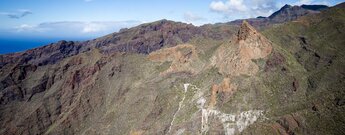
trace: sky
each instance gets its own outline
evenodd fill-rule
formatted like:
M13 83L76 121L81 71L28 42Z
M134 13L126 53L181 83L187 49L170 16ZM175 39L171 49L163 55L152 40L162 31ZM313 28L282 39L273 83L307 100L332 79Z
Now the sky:
M225 22L237 19L241 19L262 16L268 16L279 9L286 4L294 5L309 4L323 4L331 6L344 2L344 0L0 0L0 54L19 51L61 40L85 40L94 38L118 31L122 28L129 28L144 23L165 19L193 24L197 26L210 23Z

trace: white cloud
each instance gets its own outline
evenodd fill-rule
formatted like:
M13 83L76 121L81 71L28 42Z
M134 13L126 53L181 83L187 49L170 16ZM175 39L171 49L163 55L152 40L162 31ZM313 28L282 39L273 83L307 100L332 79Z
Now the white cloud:
M88 33L97 32L103 30L101 29L105 27L102 25L97 24L93 23L88 23L90 24L86 24L83 29L82 32L84 33Z
M25 32L23 33L28 32L40 33L45 32L49 30L48 28L41 27L38 25L22 24L21 25L14 27L15 32L20 33Z
M292 4L296 5L311 4L317 4L326 5L330 5L330 3L329 2L325 0L321 1L317 0L299 0L296 2Z
M210 10L221 14L228 20L229 20L254 17L261 16L267 16L271 14L277 9L276 6L276 1L274 0L228 0L222 1L214 1L210 3Z
M183 18L186 23L192 23L194 25L199 26L203 24L207 23L207 19L203 17L198 15L191 12L186 12L183 14Z
M34 30L35 28L35 26L26 24L21 24L23 25L16 26L15 28L17 32L28 31Z
M47 22L36 25L23 24L16 27L15 26L13 32L14 30L17 34L21 34L25 35L26 34L42 36L61 37L73 37L77 36L81 37L85 36L89 37L93 37L102 36L111 33L119 31L122 28L126 28L135 26L142 23L141 21L107 21L91 22L69 21L63 21L61 22Z
M275 0L215 0L211 2L209 6L211 11L215 12L222 15L225 19L227 21L231 20L238 19L250 18L260 16L268 16L279 9L286 4L294 5L311 4L315 4L330 5L330 1L324 0L295 0L291 1Z
M243 2L243 0L229 0L225 2L221 1L215 1L211 2L210 6L211 10L213 10L219 12L226 12L230 10L231 11L246 11L248 9L246 5Z
M86 33L92 33L103 32L111 30L115 30L116 31L123 27L128 27L136 25L142 22L134 21L125 21L123 22L88 22L82 23L82 27L83 27L81 32Z
M191 12L188 12L184 13L184 20L188 22L191 22L204 20L206 19L202 17Z
M230 7L226 5L226 4L221 1L213 1L210 5L211 10L221 12L227 12L228 11Z
M311 4L312 0L299 0L296 4L296 5L305 4Z

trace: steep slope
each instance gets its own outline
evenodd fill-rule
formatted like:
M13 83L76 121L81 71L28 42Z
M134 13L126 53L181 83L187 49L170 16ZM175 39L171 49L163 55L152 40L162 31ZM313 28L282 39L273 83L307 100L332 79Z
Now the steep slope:
M285 25L269 29L264 32L270 39L292 55L304 68L307 72L306 77L307 81L305 109L299 111L298 113L302 114L306 123L304 127L306 129L314 129L304 133L313 134L342 134L345 130L339 127L344 127L344 99L345 95L344 74L344 54L345 36L344 31L345 27L345 3L333 7L331 10L326 10L321 13L316 15L303 17L295 22L291 22ZM298 131L302 129L294 129Z
M139 84L145 82L147 78L152 78L158 74L157 69L164 68L164 65L155 67L146 60L145 54L162 48L173 47L180 43L206 41L202 44L218 43L234 33L236 27L214 26L210 26L196 27L192 25L164 20L151 23L145 24L129 29L122 30L118 33L115 33L95 40L83 42L73 42L61 41L57 43L19 53L5 55L1 55L0 59L1 63L1 85L0 83L1 93L0 99L1 105L1 134L63 134L81 133L94 123L89 120L104 120L106 116L121 107L117 100L124 99L124 94L134 86L130 83L138 79ZM117 131L120 134L125 134L130 129L126 128L123 132ZM130 111L125 109L132 103L126 103L123 111ZM151 88L160 89L159 87L153 87L154 82L150 82ZM208 49L214 45L207 45L201 48ZM157 93L148 88L147 93ZM120 126L121 120L113 124ZM149 103L153 105L152 96ZM205 57L207 52L202 52ZM114 100L114 96L119 98Z
M220 26L206 26L198 27L188 24L165 20L161 20L156 22L145 24L129 29L124 29L117 33L115 33L89 41L81 42L63 41L23 52L4 55L0 55L0 64L2 71L0 74L2 82L0 85L0 89L4 90L9 87L16 90L2 91L2 96L0 98L0 104L6 104L13 100L27 100L32 94L31 90L25 90L28 89L34 89L29 87L25 88L21 86L17 87L30 73L28 72L33 72L39 67L46 67L48 68L53 65L58 64L68 58L84 53L89 53L93 50L98 50L103 55L108 57L115 53L119 52L134 53L147 54L153 51L163 48L177 46L175 45L199 39L203 39L209 42L221 42L226 37L234 34L237 28L236 27ZM43 92L46 88L44 86L43 90L38 90Z
M259 99L247 101L253 95L252 92L262 89L248 85L255 82L255 77L259 69L255 73L248 69L244 70L238 69L240 74L231 74L236 71L226 72L217 69L219 62L212 62L213 60L218 61L216 57L222 55L224 49L239 48L233 51L235 55L225 56L223 58L234 59L227 64L244 67L252 60L265 57L270 53L270 49L263 51L263 55L255 56L247 56L242 53L248 51L248 47L256 51L266 50L271 46L269 41L251 27L248 23L244 23L239 34L233 37L234 42L226 42L218 47L209 55L202 57L204 50L196 45L177 45L176 47L159 50L150 54L149 57L140 54L116 52L109 56L103 54L97 49L66 58L56 64L41 66L37 69L28 71L28 75L15 86L31 93L29 97L21 98L26 100L7 101L2 107L3 133L8 134L121 134L133 133L156 134L194 133L227 134L239 133L264 115L265 102ZM6 87L5 91L11 92L12 87ZM232 70L228 65L225 70ZM17 113L18 108L24 110ZM237 104L241 102L248 102L245 104ZM250 66L257 66L251 62ZM14 116L10 112L16 112ZM219 59L223 61L228 59ZM38 85L30 86L38 83Z
M130 134L134 135L147 134L274 134L340 134L344 132L344 80L344 48L345 38L343 33L345 13L344 3L318 13L309 15L288 23L271 27L261 33L244 20L239 28L226 25L206 25L201 27L164 20L124 30L93 40L79 43L62 41L58 43L17 54L1 55L0 60L0 134L12 135L17 134Z
M256 59L263 58L267 56L271 53L272 49L271 43L263 36L251 26L250 26L248 22L244 21L240 28L236 39L234 39L230 42L236 42L238 45L231 47L224 47L220 49L217 55L212 62L219 68L220 72L225 74L232 75L239 75L243 74L248 75L253 75L258 72L259 68L251 59Z
M209 133L239 132L257 119L256 117L262 115L262 110L240 110L229 112L218 110L220 103L208 102L218 96L213 94L211 99L207 96L210 92L211 85L219 83L224 79L223 93L231 86L242 88L240 84L229 82L235 75L226 77L227 73L217 74L217 70L211 61L215 55L219 53L220 46L229 47L243 46L238 51L245 49L247 45L263 37L252 35L256 31L245 22L239 35L233 35L237 42L222 44L206 43L204 47L195 44L204 41L204 38L196 39L188 45L178 45L174 47L158 50L147 55L136 53L124 53L116 50L112 54L106 53L101 49L93 48L89 51L79 53L62 59L54 64L38 65L24 65L19 68L10 68L19 65L6 64L2 69L3 74L11 73L2 80L2 103L1 107L2 133L7 134L107 134L115 133L120 134L136 133L155 134L173 134L177 132L196 133ZM232 126L228 125L214 116L220 117L242 119L246 123L239 123ZM225 122L235 122L235 119L230 119ZM220 125L218 130L212 123ZM241 115L249 113L248 118ZM5 72L8 68L11 72ZM253 59L248 57L247 61ZM228 95L226 100L232 96Z

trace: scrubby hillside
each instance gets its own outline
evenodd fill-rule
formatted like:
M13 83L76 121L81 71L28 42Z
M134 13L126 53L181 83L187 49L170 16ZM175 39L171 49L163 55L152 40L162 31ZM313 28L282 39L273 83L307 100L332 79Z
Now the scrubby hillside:
M343 134L345 130L345 107L345 69L344 53L345 37L345 8L343 4L300 18L294 21L275 25L259 32L245 20L240 26L220 24L197 27L192 25L164 20L141 25L86 42L68 42L64 41L24 52L0 56L0 134L12 135L21 134L25 135L34 134L128 134L135 135L148 134L228 134Z

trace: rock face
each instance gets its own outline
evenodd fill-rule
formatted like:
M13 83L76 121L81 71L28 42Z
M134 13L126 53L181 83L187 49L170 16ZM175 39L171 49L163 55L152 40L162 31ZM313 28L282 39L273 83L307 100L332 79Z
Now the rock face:
M272 49L271 42L255 30L248 22L244 21L240 28L240 29L234 42L227 46L222 46L218 51L217 55L213 59L213 63L219 68L221 73L228 75L235 76L242 75L253 75L258 72L259 68L252 60L256 59L265 58L271 53ZM223 57L227 55L229 57Z
M344 38L343 30L345 23L343 16L345 12L344 3L315 14L306 16L298 20L259 31L244 20L240 26L217 24L198 27L192 25L164 20L141 25L89 41L81 42L63 41L24 52L5 55L0 55L0 134L8 135L65 134L122 134L141 135L164 134L291 134L341 134L344 130L345 71ZM304 8L320 10L320 6Z
M174 73L183 72L192 74L196 74L196 72L200 71L199 69L195 68L193 68L193 64L197 64L198 58L197 53L195 47L191 45L186 44L184 45L178 45L174 47L163 49L160 50L152 53L150 53L149 58L150 60L159 62L163 63L164 62L171 62L171 64L169 68L165 71L161 72L161 75L166 75Z
M88 44L95 44L97 48L101 50L106 53L119 52L135 52L144 54L148 54L163 47L172 47L176 45L185 43L189 41L195 37L199 37L210 38L219 40L223 39L232 34L232 31L227 28L221 31L207 31L208 27L206 26L202 27L198 27L188 24L177 22L170 21L166 20L161 20L148 24L144 24L134 28L123 30L117 33L114 33L98 39L93 40L88 42ZM221 36L215 36L219 34Z
M219 99L224 103L228 102L231 97L236 92L237 88L236 84L232 84L230 80L230 78L224 78L221 84L214 84L211 88L211 95L209 104L209 108L214 108L214 107L217 103L217 98L221 98Z

